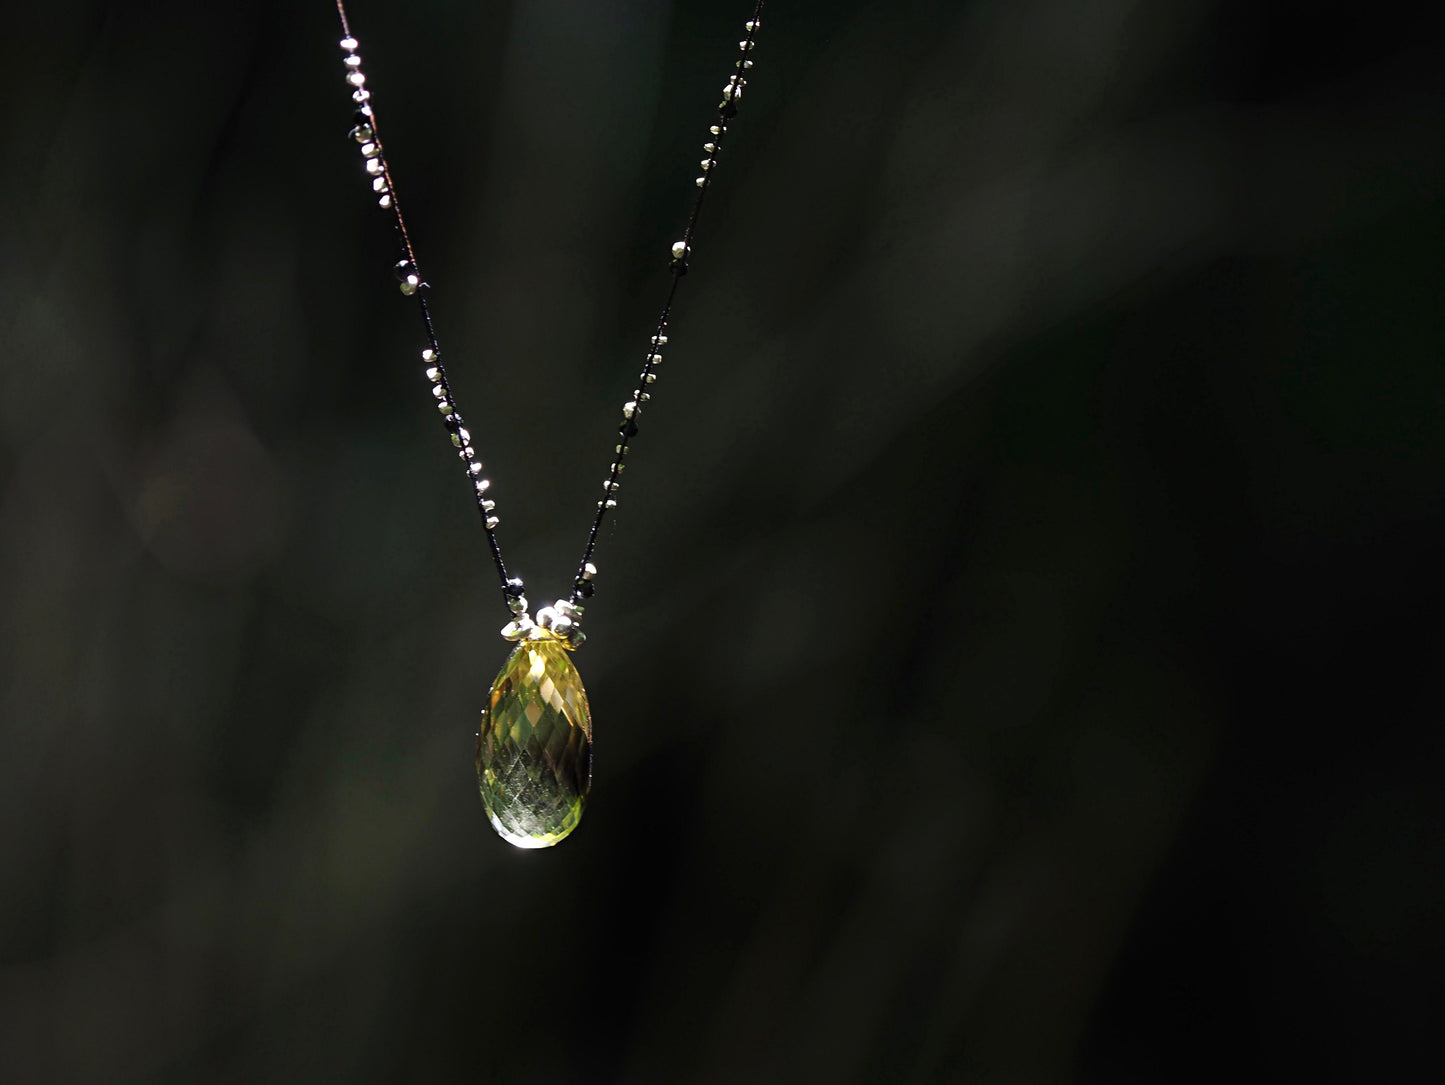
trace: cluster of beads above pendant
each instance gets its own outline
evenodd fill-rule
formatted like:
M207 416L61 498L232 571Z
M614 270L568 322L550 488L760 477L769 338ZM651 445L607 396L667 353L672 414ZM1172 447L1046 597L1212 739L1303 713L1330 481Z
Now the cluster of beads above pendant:
M515 617L501 629L501 636L513 642L528 640L557 640L570 651L579 648L586 638L580 626L584 608L575 601L566 599L557 600L552 606L540 609L534 620L528 613L528 601L523 593L523 581L519 578L511 578L505 588L509 608ZM590 586L596 572L596 567L589 563L584 568L580 582Z

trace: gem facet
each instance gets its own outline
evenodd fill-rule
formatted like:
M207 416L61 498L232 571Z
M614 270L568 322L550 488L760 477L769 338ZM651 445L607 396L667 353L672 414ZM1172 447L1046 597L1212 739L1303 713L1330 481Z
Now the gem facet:
M477 739L476 762L480 791L493 827L509 844L530 849L552 846L570 834L579 822L590 785L592 724L586 693L578 673L561 641L548 637L520 642L494 680Z

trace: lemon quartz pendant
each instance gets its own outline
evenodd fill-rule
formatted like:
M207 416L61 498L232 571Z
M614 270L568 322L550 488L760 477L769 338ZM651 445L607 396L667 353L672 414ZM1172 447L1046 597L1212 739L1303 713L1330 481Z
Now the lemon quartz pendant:
M590 786L592 725L586 691L563 643L537 629L533 639L524 640L513 651L493 682L477 738L476 763L480 792L493 827L504 840L518 847L532 849L553 846L571 833L580 820Z

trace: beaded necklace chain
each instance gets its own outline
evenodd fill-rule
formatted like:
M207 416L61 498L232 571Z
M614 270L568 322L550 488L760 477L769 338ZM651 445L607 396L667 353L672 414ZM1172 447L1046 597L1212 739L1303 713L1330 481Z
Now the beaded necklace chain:
M476 759L479 787L490 821L503 840L523 848L550 847L566 837L579 822L591 783L592 721L585 689L568 653L583 644L581 600L594 595L597 570L593 562L600 529L616 504L626 457L663 359L672 307L691 254L693 235L729 125L738 112L764 3L756 0L706 142L694 202L680 239L671 245L669 288L647 348L638 381L623 408L617 444L569 595L530 616L522 578L508 574L497 533L500 520L488 480L451 388L428 302L429 285L423 276L382 142L375 107L343 0L335 0L343 35L340 45L356 111L349 137L359 144L365 170L380 209L390 213L401 257L393 268L402 294L416 301L427 341L420 358L438 411L460 459L478 509L510 618L500 635L516 645L492 685L477 736Z

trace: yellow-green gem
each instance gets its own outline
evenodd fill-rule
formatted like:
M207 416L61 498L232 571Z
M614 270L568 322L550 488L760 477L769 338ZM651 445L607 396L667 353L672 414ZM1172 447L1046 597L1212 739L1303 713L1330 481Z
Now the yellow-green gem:
M513 651L493 683L477 739L476 764L481 795L493 827L507 842L522 848L549 847L563 839L578 825L590 785L592 723L586 694L579 675L561 642L554 639L525 640Z

